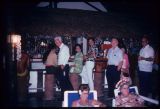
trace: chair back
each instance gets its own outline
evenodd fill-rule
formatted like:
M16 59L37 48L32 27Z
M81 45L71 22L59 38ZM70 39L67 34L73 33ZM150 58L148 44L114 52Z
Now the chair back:
M137 86L131 86L133 87L129 87L129 91L130 93L134 93L139 95L138 89ZM114 93L115 97L119 95L120 94L120 90L118 89L114 89Z
M66 91L65 90L64 95L63 107L72 107L72 102L76 100L80 99L80 97L78 91ZM90 91L88 98L88 99L92 100L93 99L97 100L97 91L93 90L95 91Z

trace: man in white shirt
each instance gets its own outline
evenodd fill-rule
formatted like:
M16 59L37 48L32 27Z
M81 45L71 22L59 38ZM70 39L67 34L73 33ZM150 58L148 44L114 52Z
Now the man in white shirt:
M153 88L150 86L154 84L151 84L151 75L153 67L154 55L154 51L152 47L148 44L148 40L147 36L144 36L142 39L142 46L143 46L140 51L139 53L138 62L139 71L138 73L139 77L140 93L145 96L149 96L147 95L151 92L151 88Z
M107 96L112 97L114 96L114 89L116 84L120 79L120 72L121 74L120 70L122 66L123 55L121 50L118 46L118 40L116 38L112 38L111 45L112 43L112 48L109 49L107 56L108 61L107 63L107 67L106 76L108 83L109 95Z
M73 90L72 84L70 83L69 76L69 67L68 62L70 55L68 46L67 46L62 42L62 38L59 36L58 36L54 38L54 41L56 45L60 48L58 55L58 67L56 75L57 80L58 80L62 91L60 92L62 92L62 96L64 95L64 91L69 90Z

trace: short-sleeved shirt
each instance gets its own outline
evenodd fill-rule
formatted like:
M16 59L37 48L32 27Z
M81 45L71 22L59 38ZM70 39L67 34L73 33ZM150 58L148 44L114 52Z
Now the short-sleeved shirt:
M139 60L141 61L138 61L139 70L142 71L148 72L152 72L153 65L152 67L153 63L153 61ZM152 47L148 45L147 45L141 49L139 53L139 56L146 58L152 57L153 59L154 57L154 51Z
M108 65L113 65L118 66L118 65L123 59L123 55L121 49L117 47L115 48L111 47L113 48L110 48L107 55L108 61Z
M59 46L60 50L58 54L58 65L64 65L64 66L69 63L68 62L70 55L68 46L66 46L66 45L62 43L60 47Z
M96 58L98 54L98 47L95 45L92 46L89 46L88 53L88 58L93 59L94 59L94 57L92 53L94 52L96 54Z

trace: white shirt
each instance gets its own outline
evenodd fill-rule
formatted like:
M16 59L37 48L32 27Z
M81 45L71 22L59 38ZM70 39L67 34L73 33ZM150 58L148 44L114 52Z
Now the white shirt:
M123 55L121 49L117 47L114 49L112 48L114 47L110 48L107 55L108 61L108 65L113 65L118 66L118 65L123 59Z
M59 48L60 48L60 50L58 54L58 65L64 65L64 67L67 63L68 65L68 62L70 55L68 46L67 46L62 43Z
M138 62L139 70L142 71L148 72L152 72L153 65L152 67L153 63L153 61L139 60ZM154 58L154 51L152 47L148 45L144 46L146 47L141 48L140 53L139 51L139 56L141 56L145 58L149 58L150 57Z

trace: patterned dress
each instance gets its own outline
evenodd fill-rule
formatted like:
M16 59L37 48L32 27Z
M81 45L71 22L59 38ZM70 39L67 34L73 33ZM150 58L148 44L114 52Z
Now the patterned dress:
M72 67L75 69L71 72L69 73L81 73L83 66L83 55L81 51L80 53L76 53L74 60L75 67Z
M144 100L140 98L141 97L135 94L130 93L127 97L122 95L118 95L115 100L117 102L115 103L117 107L140 107L144 106Z

